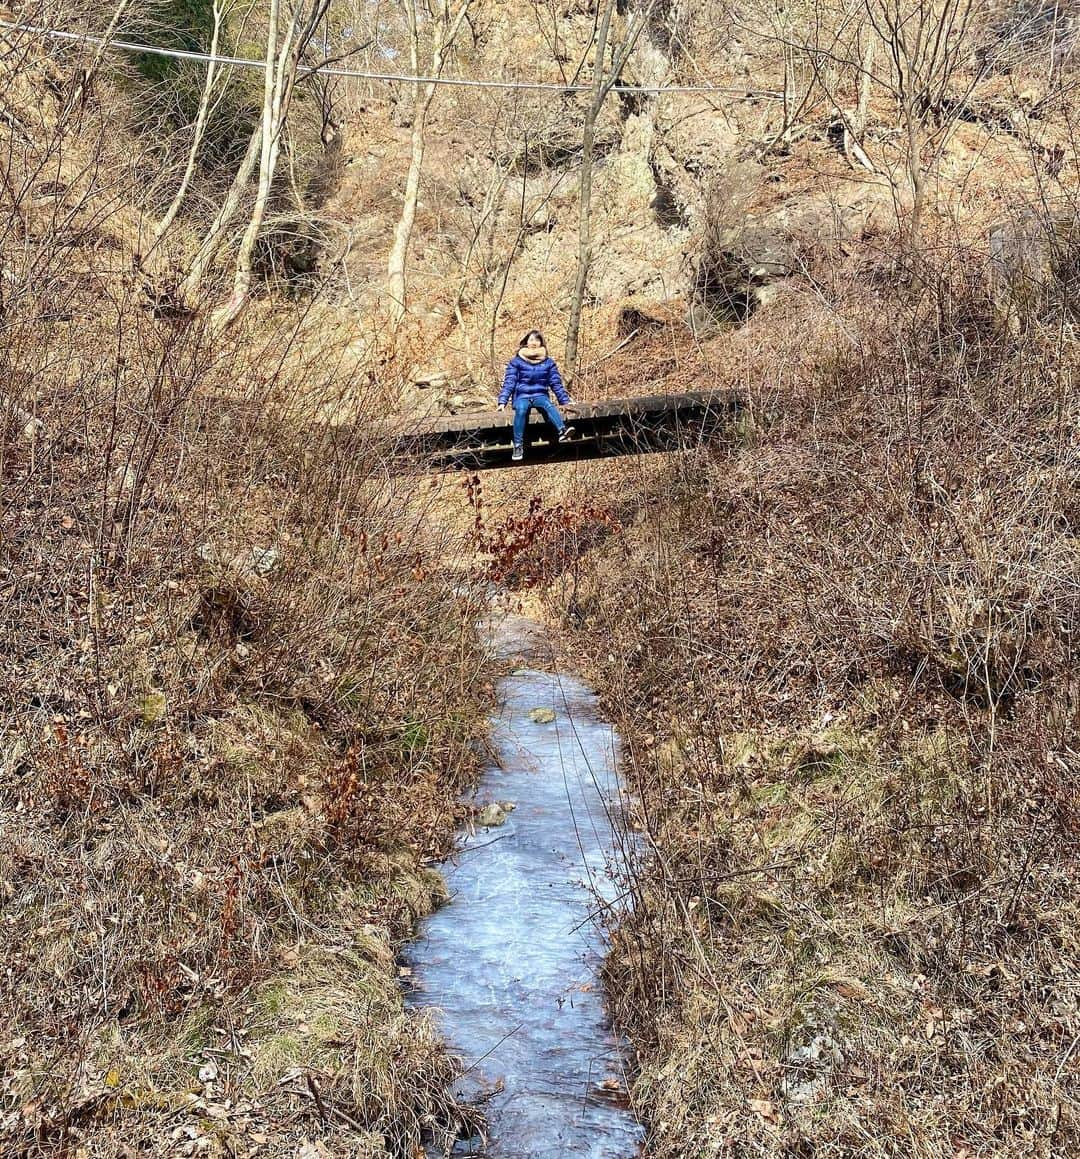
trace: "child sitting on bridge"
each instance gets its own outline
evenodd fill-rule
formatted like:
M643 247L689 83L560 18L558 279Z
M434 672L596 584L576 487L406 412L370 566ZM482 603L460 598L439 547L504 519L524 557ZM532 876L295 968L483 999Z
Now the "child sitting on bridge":
M519 461L523 460L525 431L529 413L533 407L541 411L556 430L559 442L566 442L574 429L567 425L551 399L550 392L554 391L559 404L565 408L573 405L554 360L548 357L543 335L534 329L526 334L515 357L508 364L498 402L499 411L512 402L514 410L512 460Z

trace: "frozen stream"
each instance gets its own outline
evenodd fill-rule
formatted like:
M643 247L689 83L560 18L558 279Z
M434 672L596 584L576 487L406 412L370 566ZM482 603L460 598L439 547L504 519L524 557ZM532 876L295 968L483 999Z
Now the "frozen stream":
M643 1131L613 1092L625 1090L621 1047L606 1018L598 971L606 940L599 911L617 895L618 836L612 824L621 808L615 737L610 726L598 717L595 695L580 681L530 667L517 670L500 684L500 708L492 723L499 761L486 770L476 793L477 805L503 800L516 806L502 825L465 834L443 869L453 900L425 922L406 956L413 973L412 1005L435 1008L449 1047L471 1067L462 1082L466 1096L484 1095L491 1136L486 1151L477 1140L459 1143L454 1155L490 1155L494 1159L546 1159L561 1156L627 1159L638 1154ZM535 657L541 652L539 629L529 621L510 617L493 624L494 645L504 658Z

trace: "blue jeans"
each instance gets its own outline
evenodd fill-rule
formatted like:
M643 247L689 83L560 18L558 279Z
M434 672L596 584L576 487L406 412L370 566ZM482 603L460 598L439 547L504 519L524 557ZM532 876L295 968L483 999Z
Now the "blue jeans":
M523 446L527 421L530 410L534 407L542 412L559 434L565 428L565 422L548 394L521 395L514 399L513 444L518 447Z

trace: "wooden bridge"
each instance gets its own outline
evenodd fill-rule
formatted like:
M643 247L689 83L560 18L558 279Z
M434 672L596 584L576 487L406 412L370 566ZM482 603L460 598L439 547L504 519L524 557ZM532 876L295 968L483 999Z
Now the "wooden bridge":
M531 413L527 431L524 463L511 462L513 412L484 412L423 421L397 434L397 452L435 470L478 470L678 450L723 438L731 433L733 424L743 408L741 401L728 391L649 396L577 404L565 413L574 433L569 441L559 444L553 428L535 410Z

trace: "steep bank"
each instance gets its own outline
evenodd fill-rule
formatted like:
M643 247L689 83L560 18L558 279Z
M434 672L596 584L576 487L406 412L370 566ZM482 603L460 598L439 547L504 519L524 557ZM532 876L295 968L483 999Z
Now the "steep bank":
M0 846L0 1150L6 1155L410 1155L430 1126L454 1117L446 1086L454 1070L433 1030L403 1006L395 952L444 894L432 864L445 853L461 817L459 796L476 772L491 689L472 604L454 590L445 536L415 508L409 516L372 425L386 397L344 357L341 335L314 301L272 301L223 336L155 290L149 271L165 271L198 234L185 216L158 263L149 262L144 180L154 158L169 158L167 124L132 124L142 98L133 75L99 77L92 100L68 101L79 77L70 58L25 41L3 56L5 153L0 221ZM201 172L196 187L205 195L221 174ZM353 418L334 429L317 420L328 412Z
M32 423L4 396L0 445L0 920L0 1149L5 1155L270 1154L406 1156L429 1124L452 1116L445 1086L453 1071L434 1033L403 1008L394 953L442 894L430 865L445 852L460 818L459 794L475 773L491 689L471 607L441 563L448 549L432 523L409 516L368 424L330 430L311 421L320 403L352 392L338 349L305 315L282 315L221 339L194 320L155 317L137 287L98 258L110 235L87 226L81 242L48 234L11 244L0 353L5 384L34 408ZM43 318L42 294L66 308Z
M846 349L762 344L760 358L801 370L782 393L747 373L758 419L738 447L641 463L615 479L588 478L588 502L609 516L591 535L557 535L531 556L565 647L581 654L627 744L627 771L645 813L651 857L640 875L637 910L618 932L607 975L620 1017L643 1056L635 1097L654 1155L1060 1156L1076 1151L1078 993L1077 723L1074 644L1080 582L1074 515L1077 474L1075 348L1057 326L1029 315L1017 341L995 319L989 294L939 272L936 280L883 292L876 312L834 302L836 326L852 340Z
M118 406L103 413L92 385L38 402L42 428L33 444L7 443L0 593L3 615L0 907L2 917L0 1151L32 1156L72 1147L87 1156L127 1154L411 1154L423 1130L453 1114L445 1088L453 1070L428 1025L402 1008L396 949L443 894L432 863L444 854L461 816L458 796L475 773L490 691L471 606L440 567L441 544L426 528L401 518L378 451L358 439L329 442L279 418L275 392L297 389L285 376L271 381L254 409L235 405L235 382L255 367L224 360L221 345L204 365L188 341L164 354L178 391L147 399L144 385L163 329L144 327L117 355Z

